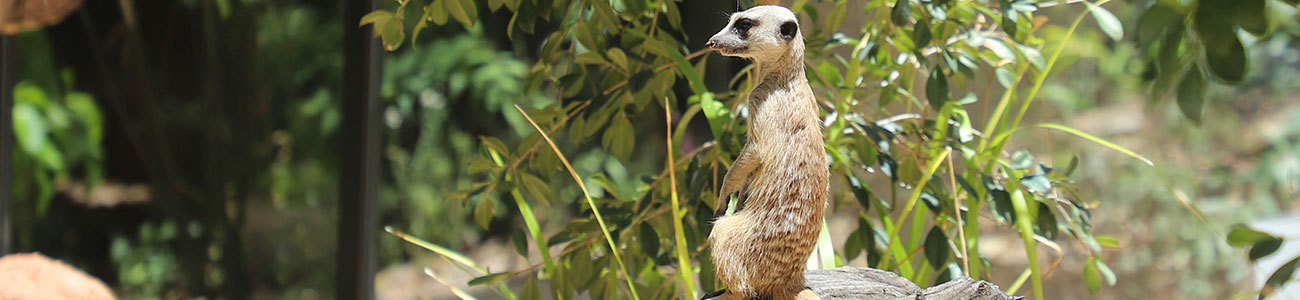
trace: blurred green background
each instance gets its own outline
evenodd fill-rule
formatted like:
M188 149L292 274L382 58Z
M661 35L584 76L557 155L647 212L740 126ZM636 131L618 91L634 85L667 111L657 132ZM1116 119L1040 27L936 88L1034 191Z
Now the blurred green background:
M343 32L360 21L343 19L341 3L324 1L196 0L153 2L87 1L57 24L16 34L17 57L13 115L12 223L14 252L40 252L76 266L107 282L121 298L332 299L334 294L340 122ZM1259 287L1249 274L1273 271L1252 268L1245 251L1224 241L1231 225L1300 214L1300 39L1294 3L1270 0L1267 34L1239 33L1246 52L1245 75L1239 82L1209 80L1200 120L1190 120L1174 100L1150 97L1152 52L1142 40L1142 15L1159 2L1184 7L1195 1L1120 1L1104 5L1122 22L1122 38L1112 40L1090 17L1067 45L1026 120L1064 124L1123 145L1155 161L1153 168L1089 142L1030 128L1007 147L1026 150L1062 166L1077 154L1079 169L1071 178L1081 196L1090 200L1093 232L1114 237L1120 246L1104 253L1119 282L1092 295L1079 281L1084 257L1066 255L1058 270L1044 278L1049 298L1149 298L1224 299ZM533 129L514 108L577 103L554 92L531 92L526 79L554 22L537 20L532 32L509 32L518 21L509 11L477 6L477 26L431 26L383 57L381 223L463 253L496 272L534 268L540 259L516 254L522 222L511 217L519 208L507 200L481 212L484 200L453 200L449 195L476 187L481 137L494 137L509 145L521 145ZM449 287L425 275L425 266L435 270L447 284L490 298L485 287L465 284L477 275L393 236L380 236L378 287L379 299L455 299ZM636 128L637 148L619 151L586 146L568 157L578 170L592 170L627 195L641 192L628 187L658 175L664 159L662 116L653 109L625 124ZM981 251L997 266L988 280L1005 287L1015 281L1026 261L1014 229L990 227L981 238ZM679 39L693 52L722 25L733 3L676 2L685 17ZM556 188L552 205L533 207L549 233L584 215L580 191L561 173L542 178ZM1088 8L1078 3L1028 2L1042 6L1035 16L1060 26ZM831 240L840 248L857 224L855 214L828 214ZM706 77L729 79L747 63L714 56ZM687 125L697 135L681 143L698 145L708 138L709 126L701 121ZM1045 26L1036 35L1055 42L1063 33L1059 26ZM844 24L862 24L875 15L849 13ZM849 2L850 12L892 1ZM828 12L836 1L798 1ZM1068 254L1085 246L1061 242ZM689 95L681 79L674 92ZM980 99L972 113L995 99Z

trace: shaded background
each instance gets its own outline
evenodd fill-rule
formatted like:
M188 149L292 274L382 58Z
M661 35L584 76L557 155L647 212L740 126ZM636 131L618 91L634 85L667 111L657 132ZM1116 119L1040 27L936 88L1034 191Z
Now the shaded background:
M339 222L340 174L346 160L341 137L348 114L360 113L345 106L344 89L359 82L344 80L344 35L359 22L345 17L346 2L230 0L157 2L87 1L55 25L9 37L18 56L5 66L14 73L14 97L45 104L35 113L13 109L13 134L48 136L48 145L14 143L12 157L11 252L37 251L68 262L107 282L123 298L335 298ZM1067 257L1058 274L1047 277L1047 290L1064 298L1140 298L1162 290L1171 298L1224 298L1258 285L1251 268L1242 251L1223 242L1228 225L1298 215L1300 190L1300 54L1294 9L1276 6L1282 15L1273 35L1249 42L1249 77L1239 85L1211 84L1204 120L1199 126L1185 120L1173 105L1147 102L1138 46L1132 37L1113 43L1097 30L1081 30L1041 94L1047 101L1030 114L1031 120L1061 122L1132 148L1158 162L1153 169L1082 141L1032 133L1046 142L1011 145L1057 160L1081 151L1080 193L1101 203L1093 212L1095 232L1116 236L1122 247L1106 254L1120 281L1090 296L1077 278L1084 263ZM512 110L515 104L534 107L556 102L552 95L526 94L522 83L549 24L538 21L536 33L512 40L504 36L511 15L482 10L478 27L441 26L423 31L417 43L383 55L377 172L378 222L456 249L498 270L517 270L531 266L506 243L517 223L501 218L477 227L469 202L444 201L444 195L469 186L468 165L479 149L478 136L500 137L511 146L532 129ZM376 290L384 299L451 298L448 289L422 274L429 265L459 287L472 278L435 256L387 235L378 237ZM734 2L680 2L687 47L697 49L722 25ZM624 181L658 173L663 146L648 142L626 163L598 151L573 158L576 164L622 171ZM999 269L992 280L1004 287L1016 278L1025 261L1013 230L990 228L982 245ZM707 70L712 90L726 90L728 79L746 62L720 59ZM1108 5L1131 30L1149 1L1130 1ZM541 212L552 227L579 212L571 206L556 205ZM855 216L837 215L831 219L832 238L840 246ZM634 124L649 140L662 140L661 123ZM1047 14L1054 20L1076 15L1081 6ZM692 130L707 137L708 126L693 123ZM557 198L576 199L575 190Z

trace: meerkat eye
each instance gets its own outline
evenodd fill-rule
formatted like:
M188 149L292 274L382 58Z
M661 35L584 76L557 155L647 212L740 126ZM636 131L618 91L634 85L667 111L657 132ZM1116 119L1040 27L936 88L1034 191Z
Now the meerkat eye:
M756 25L756 21L751 19L745 18L743 19L737 20L734 26L735 29L742 32L747 31L751 28Z
M779 30L780 34L784 39L789 40L794 38L798 31L798 26L795 22L791 21L787 21L780 26Z

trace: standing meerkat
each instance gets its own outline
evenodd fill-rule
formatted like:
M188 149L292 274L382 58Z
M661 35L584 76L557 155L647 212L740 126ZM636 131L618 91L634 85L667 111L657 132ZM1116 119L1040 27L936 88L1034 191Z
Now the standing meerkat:
M738 192L743 202L736 213L718 218L709 237L718 278L729 288L706 297L727 300L757 299L792 300L820 299L803 285L805 264L816 243L827 202L829 175L818 108L804 70L804 44L795 13L786 8L778 6L757 6L730 16L729 24L707 42L707 46L725 55L746 58L754 62L753 78L757 83L746 102L749 112L748 141L725 176L719 195L718 215L726 211L727 201L732 193Z

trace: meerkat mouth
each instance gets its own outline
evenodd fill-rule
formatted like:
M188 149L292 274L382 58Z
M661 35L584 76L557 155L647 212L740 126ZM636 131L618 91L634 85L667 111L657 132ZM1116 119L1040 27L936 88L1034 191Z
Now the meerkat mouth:
M743 46L741 47L714 47L713 49L718 52L724 55L733 55L745 53L749 50L747 46Z

